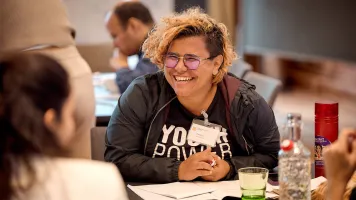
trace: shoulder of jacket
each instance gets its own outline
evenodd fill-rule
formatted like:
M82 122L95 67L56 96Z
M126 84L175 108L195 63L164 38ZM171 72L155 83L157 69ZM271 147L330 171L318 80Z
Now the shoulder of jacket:
M263 97L258 94L255 90L256 86L252 84L243 79L239 79L240 81L240 85L238 90L236 93L235 98L240 99L242 96L243 101L247 102L248 103L254 104L259 101Z

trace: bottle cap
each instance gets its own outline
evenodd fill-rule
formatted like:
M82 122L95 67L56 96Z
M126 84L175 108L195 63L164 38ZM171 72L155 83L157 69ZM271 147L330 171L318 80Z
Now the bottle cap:
M334 117L338 116L338 103L333 101L318 101L320 102L315 102L315 114L316 116L325 117Z
M281 149L284 151L291 151L289 150L293 149L294 145L293 141L289 140L284 140L281 144Z

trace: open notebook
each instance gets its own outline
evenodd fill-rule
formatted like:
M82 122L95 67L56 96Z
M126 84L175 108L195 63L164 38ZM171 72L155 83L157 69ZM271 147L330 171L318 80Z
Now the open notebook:
M170 200L174 199L195 200L222 200L225 196L237 197L241 197L241 192L239 183L238 179L234 181L208 182L178 182L166 184L145 185L139 186L134 186L128 185L129 188L143 199L145 200L149 200L153 199L158 200ZM266 197L272 199L278 199L278 186L273 186L267 183L266 193ZM327 180L323 177L319 177L311 180L311 190L315 189L323 182Z

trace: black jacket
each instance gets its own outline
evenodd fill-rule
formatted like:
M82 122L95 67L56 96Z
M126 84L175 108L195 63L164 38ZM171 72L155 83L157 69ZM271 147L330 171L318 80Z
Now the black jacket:
M156 182L164 183L178 181L178 168L181 162L173 158L152 158L155 146L158 141L169 110L169 105L172 100L176 98L175 93L166 80L162 72L159 72L140 77L134 80L120 98L111 118L107 129L106 142L105 160L114 163L119 169L125 181ZM218 84L226 102L226 117L230 132L238 145L244 150L243 156L233 156L229 162L231 170L226 179L234 179L238 168L256 166L271 169L277 166L278 161L277 156L279 149L280 138L273 112L264 99L254 91L255 87L229 74Z

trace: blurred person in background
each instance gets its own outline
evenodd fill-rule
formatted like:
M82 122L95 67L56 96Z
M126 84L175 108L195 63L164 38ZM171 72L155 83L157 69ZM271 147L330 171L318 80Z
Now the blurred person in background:
M0 199L53 200L80 199L87 199L127 200L126 191L122 179L115 166L111 164L83 159L66 158L71 147L77 138L75 134L74 113L74 94L69 84L70 79L67 73L57 61L43 54L23 53L4 58L0 63L0 189Z
M95 104L91 70L87 63L82 58L76 49L74 40L75 32L68 20L64 5L61 0L33 0L29 1L19 0L2 0L0 8L0 59L7 53L24 51L29 52L37 52L48 55L56 59L66 69L69 74L71 81L70 81L74 97L75 104L74 109L75 128L76 136L81 138L76 139L76 145L72 145L71 156L75 157L90 158L90 130L95 124Z
M218 23L198 8L193 8L179 14L164 18L150 34L143 45L143 51L162 71L135 79L120 98L111 118L107 129L106 142L105 160L113 163L119 168L125 181L158 182L192 181L198 179L213 181L237 179L237 170L244 167L261 167L272 169L277 165L280 138L273 111L262 97L255 90L254 86L227 73L229 67L236 56L228 36L227 28L222 23ZM204 120L202 111L206 112L210 123L220 125L217 140L212 148L195 141L188 141L187 136L194 119ZM216 165L210 165L211 160L216 160Z
M356 166L356 129L346 129L342 131L338 140L325 149L323 156L325 164L325 169L326 177L328 181L320 185L316 190L313 195L315 200L356 200L356 172L355 174Z
M136 78L143 75L156 72L158 69L155 65L151 63L149 59L144 58L141 48L144 41L153 27L154 23L153 19L147 7L144 6L141 2L135 1L124 1L117 4L113 11L108 14L106 22L106 27L112 38L114 46L118 52L112 63L112 64L116 71L116 81L120 91L122 93L126 90L130 83ZM128 63L128 57L133 55L138 55L139 61L133 70L130 69Z

